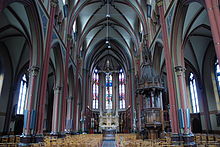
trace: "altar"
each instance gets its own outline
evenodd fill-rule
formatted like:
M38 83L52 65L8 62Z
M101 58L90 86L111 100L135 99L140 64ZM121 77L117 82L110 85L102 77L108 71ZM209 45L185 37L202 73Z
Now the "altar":
M111 112L107 112L109 113L104 113L100 116L99 127L100 131L103 132L103 130L108 130L110 129L118 131L119 127L119 116L115 115L113 116Z

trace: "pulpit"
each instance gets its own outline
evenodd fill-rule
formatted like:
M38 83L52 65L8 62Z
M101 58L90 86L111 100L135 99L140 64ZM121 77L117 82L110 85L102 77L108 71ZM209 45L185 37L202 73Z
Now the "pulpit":
M161 80L160 76L155 74L155 72L152 67L151 53L147 48L145 53L144 63L141 66L141 77L137 91L138 94L142 95L142 100L143 104L141 110L141 126L144 133L148 135L144 137L146 137L150 139L155 139L159 138L160 133L164 131L163 102L162 94L164 90L164 87L161 81Z
M147 130L147 134L148 134L147 138L151 139L155 139L159 138L160 131L161 133L163 129L163 116L162 118L163 113L161 109L159 108L145 108L147 109L143 109L142 114L142 123L143 125L141 126Z

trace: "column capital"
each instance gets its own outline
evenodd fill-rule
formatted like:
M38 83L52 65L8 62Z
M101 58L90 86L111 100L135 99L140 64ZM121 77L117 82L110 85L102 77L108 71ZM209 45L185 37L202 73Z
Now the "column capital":
M185 73L186 68L183 66L176 66L175 69L176 74L177 72L177 76L180 76Z
M157 0L156 2L158 7L164 6L163 5L163 0Z
M32 66L28 69L29 77L33 76L36 77L38 75L40 68L36 66Z
M62 86L57 86L55 87L54 88L54 92L56 93L60 93L62 90Z
M148 40L149 34L147 33L148 34L144 34L143 37L145 40Z
M67 34L67 41L72 41L73 39L71 34Z
M75 98L73 96L69 96L68 95L67 100L73 100Z
M53 6L55 9L58 4L58 0L50 0L50 4L52 8Z

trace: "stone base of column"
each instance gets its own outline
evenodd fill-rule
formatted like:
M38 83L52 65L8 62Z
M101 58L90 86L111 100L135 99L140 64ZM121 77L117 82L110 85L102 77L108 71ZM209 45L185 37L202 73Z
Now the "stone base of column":
M50 135L51 137L64 138L66 137L66 132L58 133L60 132L51 132Z
M166 132L164 131L163 130L160 134L160 138L165 138L166 136Z
M173 145L179 145L183 144L183 140L182 139L181 134L172 134L171 139Z
M175 142L179 142L180 140L180 135L178 134L172 134L171 139L171 141Z
M35 137L35 142L37 143L45 141L44 140L44 136L41 134L37 134Z
M194 135L192 134L172 134L171 138L173 146L174 145L183 145L187 147L192 147L196 146L195 142L194 141Z
M183 137L184 146L191 147L197 146L196 145L194 141L194 135L192 134L183 134L182 139Z
M77 134L73 131L68 131L64 133L67 135L73 135Z
M59 135L59 133L57 132L51 132L50 135L52 137L58 137Z
M61 132L60 134L59 132L58 138L65 138L66 136L66 132Z
M35 143L35 137L34 137L30 135L24 135L20 136L20 143L17 145L20 147L24 146L28 146L32 143Z

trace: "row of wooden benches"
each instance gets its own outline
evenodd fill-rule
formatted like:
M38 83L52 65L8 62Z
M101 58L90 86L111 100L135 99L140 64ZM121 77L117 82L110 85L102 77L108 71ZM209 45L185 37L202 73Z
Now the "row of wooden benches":
M101 134L82 134L80 135L69 135L64 138L60 138L53 136L46 136L44 137L44 141L40 143L32 143L27 146L34 147L42 147L40 146L49 147L101 147L103 138ZM18 136L5 136L1 138L1 140L0 147L15 147L22 146L19 139L21 138Z
M136 138L136 134L117 134L116 137L116 143L118 147L179 147L184 146L184 142L182 141L176 142L172 142L169 134L167 134L164 138L155 140L144 140L138 139ZM220 147L220 140L218 135L197 134L196 135L195 133L194 140L196 146L201 147Z

